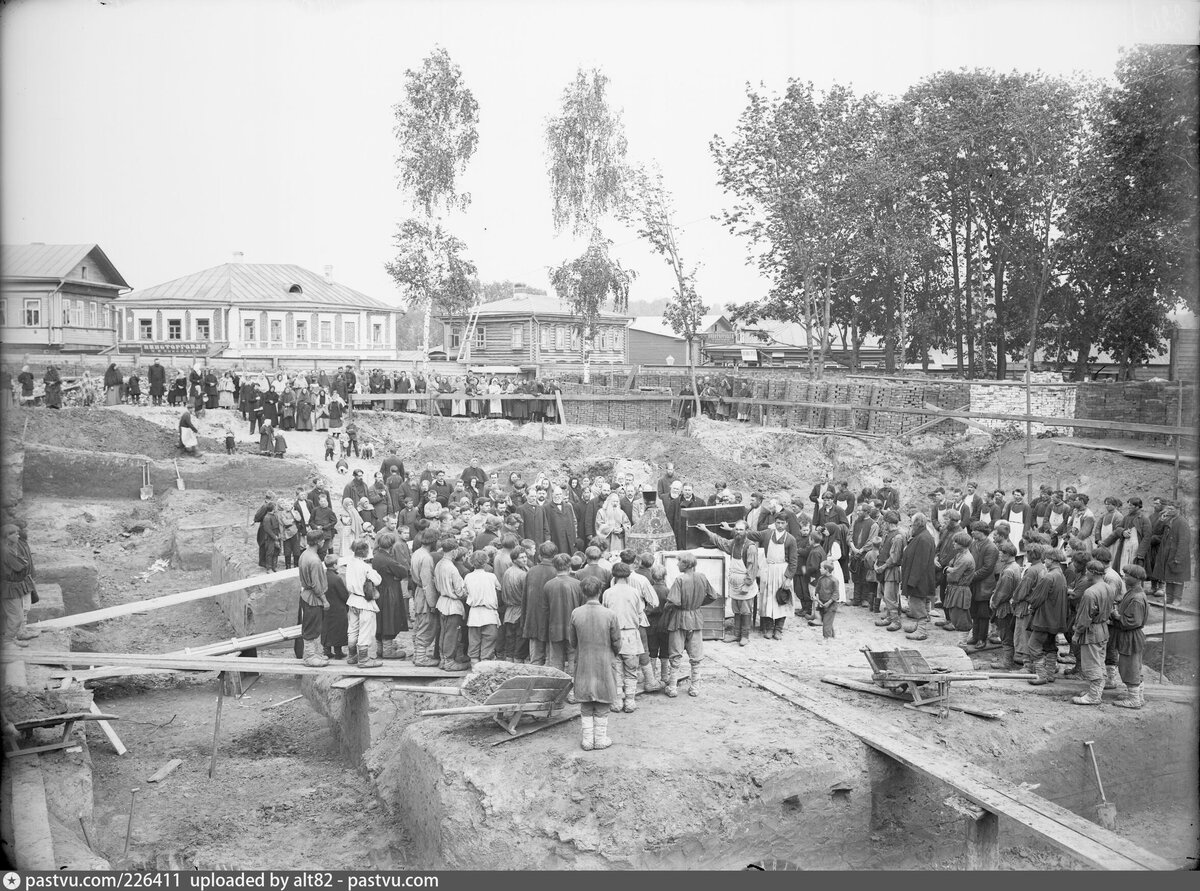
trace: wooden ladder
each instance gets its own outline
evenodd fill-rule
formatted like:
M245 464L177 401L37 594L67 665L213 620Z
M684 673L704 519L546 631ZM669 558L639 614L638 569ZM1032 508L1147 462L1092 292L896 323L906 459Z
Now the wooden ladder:
M457 358L457 362L469 361L470 357L470 348L478 322L480 304L477 303L471 307L468 315L467 324L464 330L463 336L460 342L459 352Z

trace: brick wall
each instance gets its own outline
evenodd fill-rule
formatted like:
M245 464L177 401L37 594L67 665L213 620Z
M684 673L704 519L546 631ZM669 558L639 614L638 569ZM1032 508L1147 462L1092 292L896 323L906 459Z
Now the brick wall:
M1116 383L1088 382L1079 384L1075 417L1119 422L1176 426L1178 410L1178 383L1133 381ZM1106 438L1113 436L1138 439L1161 445L1173 445L1172 437L1141 433L1126 433L1119 430L1081 429L1075 435L1090 438ZM1194 383L1184 384L1183 413L1183 427L1195 427L1197 415L1196 408L1197 391Z
M1026 410L1026 391L1024 387L1008 384L971 383L969 387L971 411L1016 414L1024 414ZM1032 415L1071 418L1076 418L1077 384L1065 384L1060 386L1031 388L1029 405ZM1073 436L1073 428L1053 426L1035 423L1031 426L1035 434L1050 430L1061 436ZM1061 383L1061 375L1053 372L1032 374L1032 383ZM977 419L977 423L990 428L999 428L1015 423L1008 421Z

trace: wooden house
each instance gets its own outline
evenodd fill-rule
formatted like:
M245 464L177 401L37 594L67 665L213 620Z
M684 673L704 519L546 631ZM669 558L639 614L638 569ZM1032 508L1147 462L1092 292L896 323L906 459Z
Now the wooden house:
M434 316L443 329L443 344L450 359L461 355L464 361L502 365L545 364L550 363L575 364L581 360L579 320L558 298L538 289L517 286L512 297L481 304L474 315L474 322L468 317ZM630 316L605 311L600 312L599 330L592 347L590 361L593 365L626 364L626 330ZM462 349L464 336L470 330L470 336L466 351Z
M7 350L97 353L116 344L113 301L130 286L97 244L33 244L0 246L0 336Z

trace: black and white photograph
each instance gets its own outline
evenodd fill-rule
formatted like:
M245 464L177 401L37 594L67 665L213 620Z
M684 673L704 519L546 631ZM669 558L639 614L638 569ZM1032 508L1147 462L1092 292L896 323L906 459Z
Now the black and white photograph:
M563 873L612 873L637 887L727 872L1185 872L1200 869L1200 387L1200 0L7 0L0 8L0 868L7 891L39 888L38 877L188 888L446 888L482 872L548 887Z

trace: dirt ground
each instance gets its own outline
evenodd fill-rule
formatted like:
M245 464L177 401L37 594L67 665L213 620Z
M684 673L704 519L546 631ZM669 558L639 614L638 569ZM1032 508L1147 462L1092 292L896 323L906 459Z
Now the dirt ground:
M225 700L216 777L207 779L216 695L213 675L144 675L93 683L99 706L123 717L117 728L131 753L118 759L95 728L87 729L95 771L97 848L116 858L124 842L130 787L140 787L130 860L135 864L301 868L420 866L419 855L382 810L368 776L342 761L329 730L303 699L264 712L263 707L299 693L297 680L264 676L242 701ZM656 478L667 460L705 496L718 478L740 491L806 495L827 470L855 489L894 476L907 509L926 505L929 488L962 480L959 469L942 463L948 440L928 437L911 446L700 421L692 436L619 432L589 428L427 419L379 412L358 412L357 424L376 444L376 460L349 460L370 473L392 450L418 471L429 461L455 475L474 458L499 471L602 473L631 457L647 462L646 476ZM242 468L224 488L168 493L152 502L26 499L33 552L94 561L99 573L99 607L204 586L209 573L162 568L176 523L200 517L240 524L261 499L261 486L248 484L263 463L240 415L219 409L198 420L207 463L217 479L227 463L220 440L228 423L236 430ZM1012 682L995 682L972 691L980 703L1009 712L1001 724L956 715L943 726L880 700L867 706L885 710L888 719L998 772L1019 772L1022 754L1052 726L1115 734L1131 716L1109 706L1064 720L1064 697L1022 695ZM675 736L702 738L725 704L744 729L747 751L781 732L789 708L713 665L713 682L703 702L652 697L636 715L613 718L618 745L655 757L667 725ZM782 643L754 638L746 649L714 643L728 659L783 671L837 700L862 706L865 695L819 683L821 674L863 675L867 665L858 648L896 646L895 636L874 627L867 611L844 607L835 641L822 645L819 630L792 621ZM118 407L9 413L30 421L25 440L173 458L178 412L163 408ZM234 633L213 601L202 601L73 632L75 649L163 652L229 638ZM1053 466L1085 492L1118 481L1117 493L1170 494L1172 467L1049 442ZM1133 841L1180 859L1198 854L1194 808L1173 804L1155 813L1123 813L1122 831ZM323 433L289 433L289 458L270 464L272 478L292 466L296 485L308 485L314 466L339 488L345 483L323 459ZM524 762L576 752L575 730L568 724L507 747ZM935 838L923 849L891 851L880 838L876 859L843 866L956 869L957 860L932 858ZM1037 844L1006 846L1002 866L1019 869L1072 869L1074 862ZM971 477L993 486L998 462L1004 489L1025 478L1017 457L1024 444L1012 443ZM938 633L919 647L933 664L962 668L969 664L954 635ZM174 756L185 764L161 785L148 787L144 779ZM1195 661L1182 657L1167 677L1188 683L1195 678ZM724 849L712 868L737 868L738 852ZM619 819L620 789L602 794ZM761 709L772 721L741 720ZM663 865L702 866L694 857ZM1196 605L1194 585L1184 601Z

